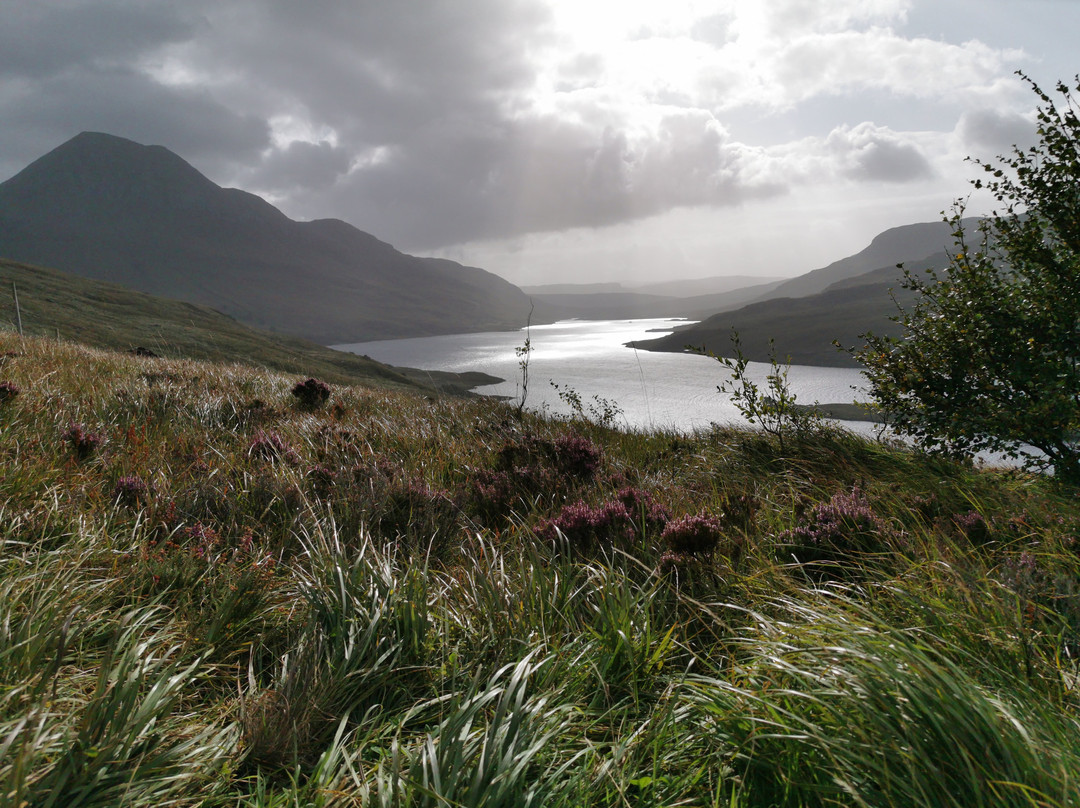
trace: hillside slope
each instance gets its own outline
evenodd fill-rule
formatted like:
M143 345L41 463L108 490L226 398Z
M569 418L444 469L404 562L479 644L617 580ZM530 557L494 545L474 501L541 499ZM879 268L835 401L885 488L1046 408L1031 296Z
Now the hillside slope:
M293 221L264 200L243 191L220 188L179 157L161 146L144 146L109 134L82 132L0 185L0 256L17 261L56 268L90 278L115 282L145 292L208 305L251 325L328 344L397 337L521 327L529 317L530 301L518 288L491 273L445 260L412 257L340 220ZM534 322L542 320L543 312L534 312Z
M0 301L0 324L14 330L17 318L10 292L14 283L18 294L22 325L27 336L57 336L98 348L125 350L143 348L163 357L240 363L277 371L316 376L327 382L430 391L435 384L441 390L458 392L495 379L484 374L421 374L410 369L392 368L365 357L333 350L303 339L259 331L205 306L152 296L115 284L82 278L55 270L0 260L0 282L7 293Z
M766 298L800 297L824 291L835 283L903 262L911 262L938 255L946 251L953 240L951 225L943 221L914 224L891 228L877 235L866 248L855 254L834 262L825 267L805 273L782 283L768 293ZM980 220L976 218L963 219L964 228L972 233Z
M700 322L677 330L663 338L634 343L638 349L681 352L688 346L701 347L720 355L731 355L731 330L739 331L744 355L754 361L769 361L770 340L775 340L777 359L795 364L825 366L854 367L858 365L850 355L833 346L834 339L846 347L862 344L860 336L870 331L882 335L899 335L900 327L890 319L897 311L894 301L904 303L911 300L911 294L901 288L898 279L902 273L895 267L882 267L875 271L837 282L822 292L801 297L770 299L714 315ZM941 254L904 264L914 271L943 265L946 256Z

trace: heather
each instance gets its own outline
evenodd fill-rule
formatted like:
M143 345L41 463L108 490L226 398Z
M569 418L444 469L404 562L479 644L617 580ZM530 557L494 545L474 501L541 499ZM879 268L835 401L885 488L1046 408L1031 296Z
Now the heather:
M1063 806L1079 804L1080 514L1076 489L1027 472L977 469L822 427L785 437L723 426L698 435L614 431L585 417L546 419L495 401L417 395L224 365L114 353L0 333L0 804L36 806L549 806L611 805L786 806Z

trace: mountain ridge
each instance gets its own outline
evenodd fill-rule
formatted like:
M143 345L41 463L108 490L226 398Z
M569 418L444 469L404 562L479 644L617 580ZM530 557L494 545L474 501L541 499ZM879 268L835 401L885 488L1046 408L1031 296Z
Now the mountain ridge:
M944 221L907 224L886 229L875 236L869 245L859 252L833 262L826 266L797 276L780 284L768 294L768 298L800 297L825 291L832 284L905 262L922 260L929 256L945 252L952 242L953 224ZM980 220L973 217L963 219L964 229L974 230Z
M294 221L260 197L241 190L220 188L173 152L161 146L146 146L112 135L88 132L72 138L0 185L0 256L25 263L48 266L86 277L120 283L136 290L211 306L247 324L328 344L447 333L520 328L527 322L533 303L521 290L492 273L446 260L411 256L342 220ZM533 322L545 321L545 311L534 311Z
M899 336L902 328L890 319L896 312L896 303L905 304L914 296L900 285L901 270L893 266L879 268L863 274L836 281L820 292L800 297L767 298L730 311L719 312L699 322L682 327L661 338L633 343L637 349L680 353L691 346L725 356L730 355L732 329L739 333L744 355L753 361L768 362L774 345L778 361L806 365L845 367L857 367L858 363L851 355L833 345L834 340L846 348L861 344L861 335L870 331L885 336ZM907 268L916 272L932 267L942 267L948 255L943 251L918 260L905 262Z

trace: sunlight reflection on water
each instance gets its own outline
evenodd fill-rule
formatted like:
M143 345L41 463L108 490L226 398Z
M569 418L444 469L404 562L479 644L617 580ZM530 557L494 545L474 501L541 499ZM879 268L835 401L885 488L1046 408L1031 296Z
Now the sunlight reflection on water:
M708 427L712 423L743 423L742 418L730 400L717 392L717 386L728 377L724 368L710 358L689 354L656 353L624 347L628 341L652 338L687 321L660 319L605 321L567 321L530 328L528 408L546 407L557 414L570 412L550 382L575 390L587 404L594 395L616 403L623 411L623 425L633 428L672 428L685 431ZM391 365L458 372L482 371L506 380L499 384L476 388L479 393L519 398L521 373L515 349L524 345L526 331L492 332L335 345L337 349L362 354ZM858 369L791 366L788 380L800 403L846 403L865 398L863 377ZM770 365L752 362L748 370L754 381L763 382ZM870 424L844 423L865 435L872 431Z

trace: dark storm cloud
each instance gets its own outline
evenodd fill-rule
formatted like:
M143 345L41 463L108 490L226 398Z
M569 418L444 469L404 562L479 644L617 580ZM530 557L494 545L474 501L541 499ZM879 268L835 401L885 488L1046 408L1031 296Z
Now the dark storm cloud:
M706 116L670 120L651 137L633 139L617 127L599 125L585 115L536 114L520 100L536 81L534 56L552 43L546 10L531 0L426 3L423 13L411 13L393 4L361 4L344 14L339 3L232 5L228 21L211 12L212 34L191 45L200 63L242 64L249 82L262 89L267 115L286 113L332 130L335 149L304 150L317 165L309 176L299 165L299 157L274 154L242 176L245 186L275 194L293 216L341 216L399 245L415 248L570 227L609 225L685 205L735 203L745 198L725 145ZM575 86L587 86L603 67L598 55L581 54L567 59L561 77ZM343 173L341 155L348 154L353 170ZM327 189L328 170L338 171L332 188ZM295 169L283 175L286 162Z
M130 69L118 68L75 75L67 73L35 83L32 90L0 101L0 115L5 120L19 121L19 126L0 128L0 153L23 155L4 175L10 174L36 157L82 131L103 131L148 144L160 144L199 164L204 171L227 170L238 160L258 160L260 151L269 144L268 128L262 118L227 108L203 90L191 88L167 88Z
M27 96L15 108L16 112L59 128L76 119L88 129L107 131L121 122L123 129L115 134L166 145L191 159L226 154L235 159L254 158L258 149L268 144L265 122L256 116L241 113L225 107L204 90L186 87L167 88L138 74L123 69L77 77L68 76L42 83L36 92Z
M165 44L190 39L200 26L199 18L186 13L175 4L162 4L152 8L142 3L120 2L69 3L44 1L30 2L22 1L6 4L0 11L4 19L0 29L0 76L36 78L55 75L69 70L126 64L143 54Z
M424 128L401 142L382 159L342 179L333 190L311 201L312 206L326 205L317 215L343 209L358 211L353 223L400 243L421 249L460 241L580 227L599 227L642 218L677 207L736 204L751 197L781 193L784 188L759 182L751 186L743 181L738 161L721 134L696 115L669 118L655 135L635 143L621 130L610 128L597 134L587 126L549 116L504 124L490 130Z
M84 130L104 131L146 143L163 144L208 171L221 170L242 160L254 160L269 143L267 123L258 115L223 104L208 88L189 85L167 86L148 73L143 63L157 63L163 50L189 41L207 31L207 22L188 5L181 11L176 4L149 4L138 2L17 2L2 10L4 24L0 28L0 121L0 177L5 178L45 152Z
M470 117L479 125L497 122L515 92L532 84L534 75L528 52L543 45L544 13L535 0L474 0L468 3L433 0L420 6L371 0L350 3L323 1L309 2L234 2L208 13L212 30L191 45L190 58L201 64L240 74L250 103L265 106L267 115L298 110L316 122L333 127L356 148L389 143L430 121Z

